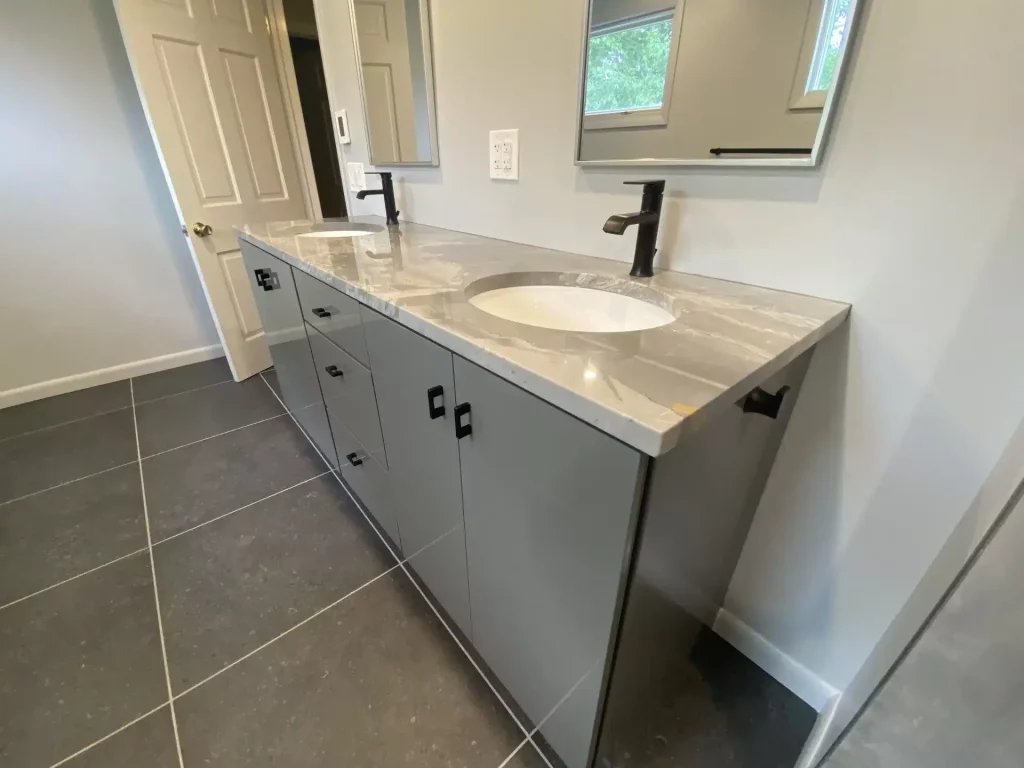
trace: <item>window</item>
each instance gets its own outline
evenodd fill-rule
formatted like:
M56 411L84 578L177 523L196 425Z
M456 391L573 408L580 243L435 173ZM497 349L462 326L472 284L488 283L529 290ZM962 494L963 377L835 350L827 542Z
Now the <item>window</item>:
M667 105L667 90L671 87L670 64L675 12L671 9L594 27L589 37L584 111L586 128L599 128L665 124L664 109Z
M837 64L848 34L851 0L832 0L826 3L817 39L814 56L806 86L806 92L827 91L831 86L836 72Z
M850 27L852 0L817 0L811 3L811 9L800 57L800 62L794 82L790 105L792 109L819 109L823 107L828 93L834 81L840 57L847 41Z

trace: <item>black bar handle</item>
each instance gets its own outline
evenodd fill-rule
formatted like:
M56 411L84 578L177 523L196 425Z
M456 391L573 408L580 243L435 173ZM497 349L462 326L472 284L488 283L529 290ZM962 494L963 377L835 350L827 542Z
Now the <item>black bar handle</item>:
M776 394L772 394L757 386L743 398L740 405L744 413L755 413L773 419L777 418L786 395L791 388L787 384L779 389Z
M335 365L327 365L324 369L329 375L336 378L344 376L344 372Z
M354 452L345 456L352 466L358 466L362 464L363 460L357 457L357 453Z
M463 425L462 416L469 416L471 412L471 405L468 403L456 404L454 409L455 425L455 434L457 439L461 439L472 434L472 424L468 421Z
M428 405L428 411L430 419L433 420L445 415L446 409L443 403L443 387L438 385L427 389ZM435 398L442 398L440 405L435 405Z
M254 272L256 279L257 286L263 288L264 291L270 291L277 287L277 276L272 270L266 269L255 269Z
M321 307L317 307L310 310L316 317L323 319L331 316L331 312L328 311Z
M723 154L764 154L787 155L809 155L813 152L811 148L728 148L719 147L708 150L712 155L719 156Z

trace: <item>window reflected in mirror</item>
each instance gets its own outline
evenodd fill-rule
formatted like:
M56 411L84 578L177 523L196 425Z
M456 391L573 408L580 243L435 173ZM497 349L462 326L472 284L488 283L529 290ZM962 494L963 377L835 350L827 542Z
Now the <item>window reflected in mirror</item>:
M829 95L838 84L855 18L856 0L591 0L581 87L581 109L577 160L586 163L657 164L749 160L761 163L813 164L820 146L819 128L828 120Z

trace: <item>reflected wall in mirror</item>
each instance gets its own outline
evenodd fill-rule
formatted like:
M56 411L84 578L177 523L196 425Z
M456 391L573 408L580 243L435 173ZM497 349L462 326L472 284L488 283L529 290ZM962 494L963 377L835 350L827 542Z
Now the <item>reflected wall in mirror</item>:
M857 0L590 0L581 73L577 161L581 164L666 165L703 164L814 165L818 159L856 16Z
M427 0L352 0L352 18L356 50L360 64L360 82L371 163L375 165L438 165L429 9Z

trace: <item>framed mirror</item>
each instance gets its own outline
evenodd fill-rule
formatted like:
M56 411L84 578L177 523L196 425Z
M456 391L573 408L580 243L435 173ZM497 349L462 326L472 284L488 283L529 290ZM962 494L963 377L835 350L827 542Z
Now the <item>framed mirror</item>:
M584 22L576 151L577 165L669 166L685 165L815 166L819 161L858 16L858 0L589 0Z
M360 66L359 81L371 163L377 166L437 166L439 162L436 128L430 21L428 0L352 0L351 5L354 45Z

